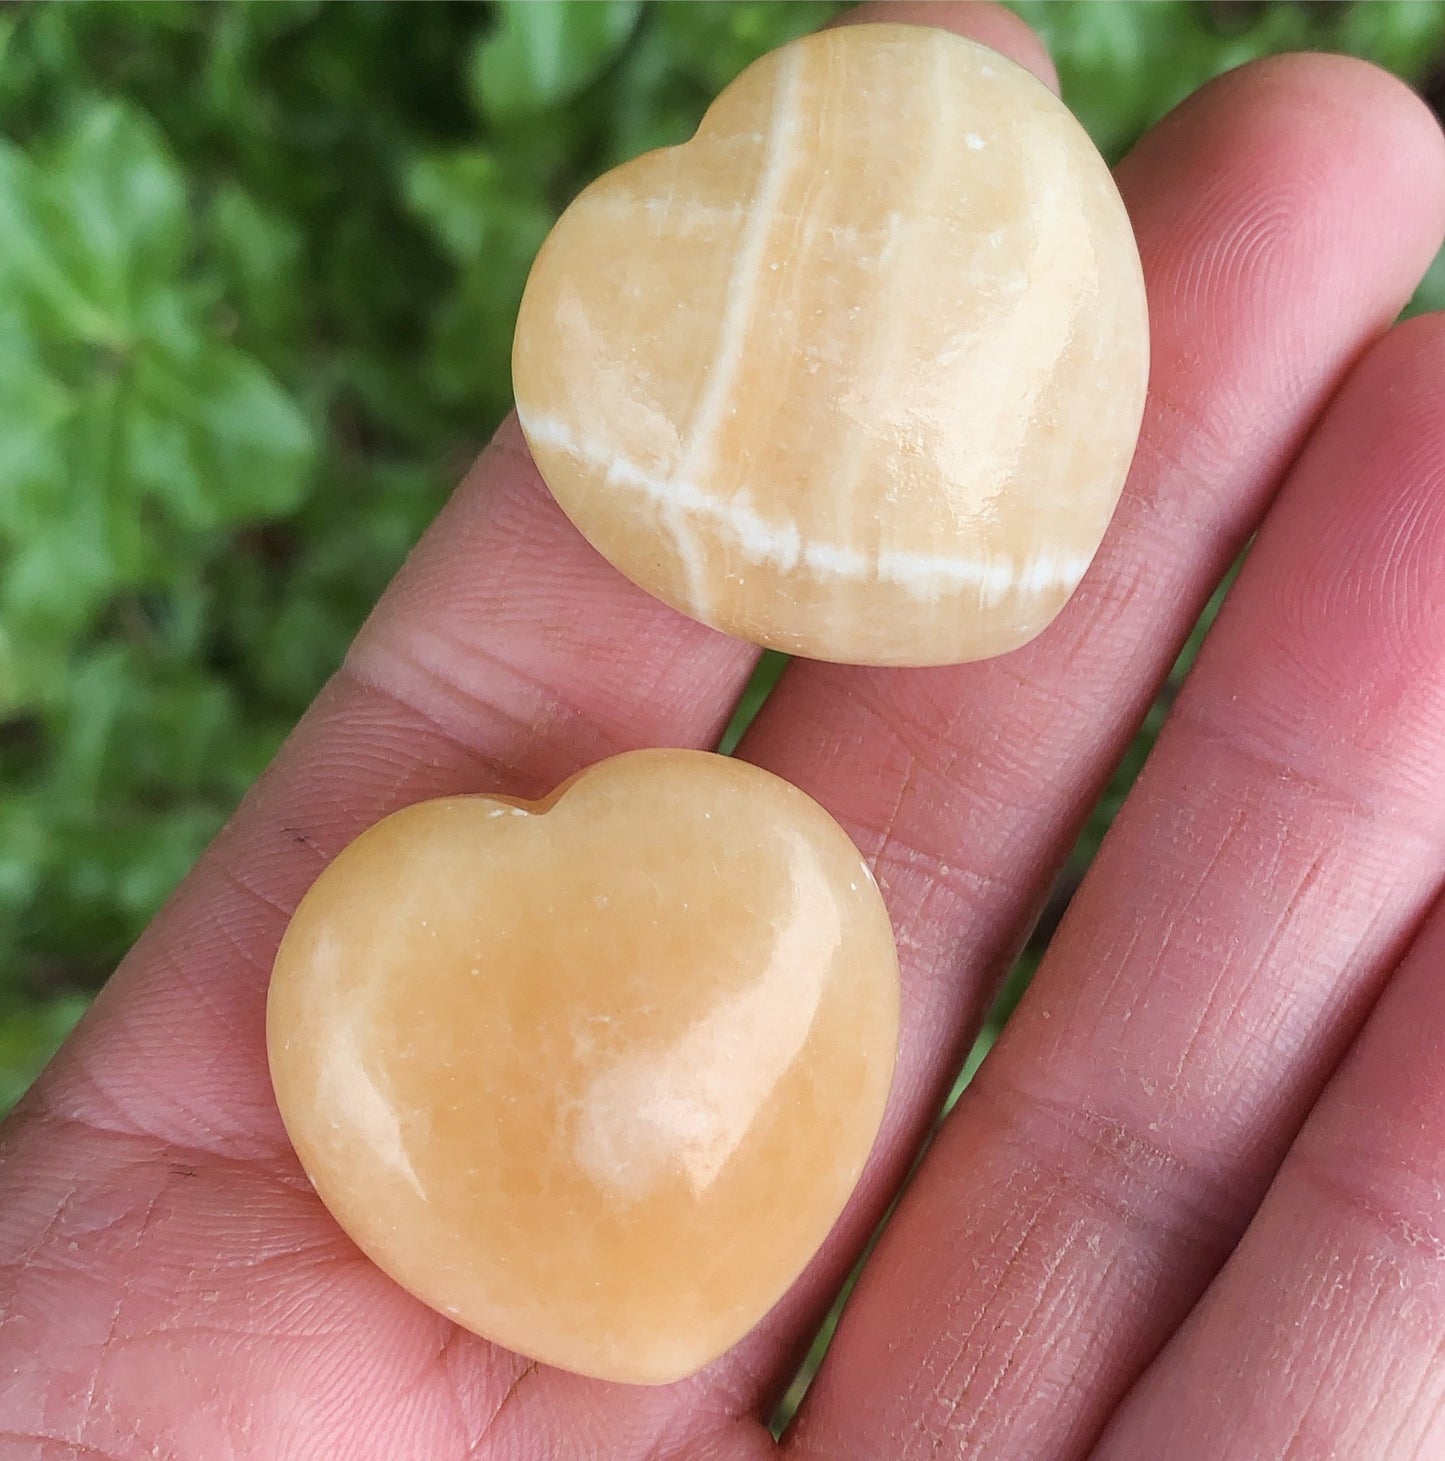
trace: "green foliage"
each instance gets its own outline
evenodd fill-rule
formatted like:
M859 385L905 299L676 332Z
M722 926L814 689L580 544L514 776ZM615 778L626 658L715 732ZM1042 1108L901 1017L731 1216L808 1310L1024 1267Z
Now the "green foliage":
M508 4L502 11L495 32L476 47L470 69L471 88L484 116L498 122L531 119L568 103L617 59L636 23L641 0L616 0L612 3L549 5Z
M559 207L593 175L625 157L687 137L710 98L755 56L831 18L834 3L510 3L488 6L82 3L0 14L0 530L0 1106L15 1095L250 782L339 657L359 620L508 404L510 331L528 264ZM1020 6L1058 55L1067 97L1111 154L1208 75L1257 54L1302 45L1356 51L1417 77L1445 47L1445 4L1100 4ZM1085 861L1149 742L1145 736L1080 847ZM754 711L783 663L771 657L741 718ZM1437 268L1432 298L1445 304L1445 275Z
M1015 0L1013 6L1045 40L1058 68L1063 95L1106 155L1116 159L1144 130L1212 77L1259 56L1291 50L1337 51L1365 57L1416 81L1422 77L1445 45L1445 6L1413 0L1373 0L1352 4L1299 4L1199 3L1195 0L1094 0L1089 4L1058 4L1048 0Z

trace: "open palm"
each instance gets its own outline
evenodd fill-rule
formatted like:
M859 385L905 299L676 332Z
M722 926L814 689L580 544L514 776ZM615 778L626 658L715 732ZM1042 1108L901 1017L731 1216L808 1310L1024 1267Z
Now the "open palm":
M739 751L802 786L838 816L873 861L900 937L904 1037L889 1119L859 1191L822 1253L761 1327L699 1377L662 1389L615 1387L539 1367L461 1331L399 1290L355 1250L316 1199L289 1149L270 1094L262 1035L267 970L290 911L328 857L381 815L422 797L481 790L536 797L598 757L635 746L713 744L756 653L683 619L628 585L579 539L544 492L513 425L505 426L364 628L346 664L8 1126L0 1154L0 1460L265 1461L766 1457L775 1447L762 1421L904 1174L982 1015L1087 811L1220 576L1253 532L1258 541L1150 761L1004 1037L940 1133L866 1269L825 1365L781 1451L796 1458L1371 1457L1445 1455L1445 1061L1445 912L1427 918L1445 866L1445 318L1387 330L1445 231L1445 145L1424 107L1382 72L1313 55L1259 63L1212 84L1152 132L1118 171L1148 274L1156 360L1143 438L1122 505L1094 568L1060 620L1030 648L989 663L918 672L793 664ZM1032 37L1001 10L893 6L888 17L952 25L1052 76Z

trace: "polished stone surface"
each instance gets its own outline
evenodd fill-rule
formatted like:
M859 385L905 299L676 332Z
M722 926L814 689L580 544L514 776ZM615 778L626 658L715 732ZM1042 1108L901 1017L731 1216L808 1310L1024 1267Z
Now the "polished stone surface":
M335 1219L375 1262L415 1295L469 1329L542 1361L608 1379L658 1384L692 1373L743 1336L791 1284L840 1213L876 1136L891 1079L898 1029L898 970L888 915L867 867L842 829L810 798L767 772L710 754L659 749L610 758L535 805L482 795L424 802L385 819L342 852L301 902L277 956L268 1005L268 1042L276 1099L303 1165Z
M880 664L946 663L995 655L1027 642L1055 616L1089 566L1115 505L1138 438L1147 372L1147 307L1132 229L1105 163L1062 103L1022 67L955 34L919 27L861 24L812 35L759 60L717 99L691 142L630 161L591 184L565 212L536 258L521 308L512 359L518 415L540 471L564 510L600 552L648 591L706 623L763 644L821 659Z

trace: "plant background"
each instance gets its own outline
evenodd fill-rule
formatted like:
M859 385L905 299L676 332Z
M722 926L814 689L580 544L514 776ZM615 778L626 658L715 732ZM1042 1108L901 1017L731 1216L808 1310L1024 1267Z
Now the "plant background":
M753 57L831 16L832 3L567 3L344 5L285 0L276 4L85 3L7 8L0 19L0 1110L15 1099L257 773L340 656L361 617L509 404L508 355L513 315L529 261L558 210L586 180L624 157L687 137L709 99ZM1019 4L1058 58L1065 95L1110 158L1209 75L1266 52L1309 47L1365 54L1439 94L1445 87L1445 4L1413 0L1328 4L1099 0L1099 4ZM1096 813L1054 898L1059 912L1145 754L1168 702L1167 691ZM1438 260L1416 306L1445 306L1445 265ZM771 658L746 703L752 711L781 663ZM994 1024L1033 965L1030 953L1003 996Z

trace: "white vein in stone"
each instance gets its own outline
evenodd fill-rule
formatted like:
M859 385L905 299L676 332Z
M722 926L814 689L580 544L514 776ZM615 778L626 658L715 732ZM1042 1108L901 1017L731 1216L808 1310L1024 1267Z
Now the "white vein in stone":
M745 335L753 312L769 234L777 216L796 153L795 142L799 110L801 55L792 51L780 65L775 102L767 136L759 182L739 243L729 284L714 358L701 390L677 471L679 478L695 475L700 460L715 450L714 439L731 396L744 355ZM694 613L706 614L706 577L702 556L690 536L687 523L671 514L671 499L663 499L664 520L673 534L685 574L687 591Z
M750 207L748 220L740 238L719 331L718 347L700 393L678 474L686 476L695 471L699 458L713 449L713 437L722 418L744 356L744 337L753 309L769 234L773 226L796 154L794 147L798 123L801 54L786 51L779 69L776 98L758 188Z
M604 485L634 491L662 510L704 519L729 536L747 559L788 571L800 568L822 575L896 583L921 597L964 586L976 587L985 606L995 604L1008 594L1037 595L1062 588L1072 592L1088 569L1090 558L1077 555L1059 557L1041 552L1020 565L1007 558L984 559L883 548L875 557L843 544L804 539L795 523L772 523L743 502L725 500L679 474L664 476L648 472L614 453L603 453L578 440L561 421L528 416L518 409L528 440L572 457L602 473Z

